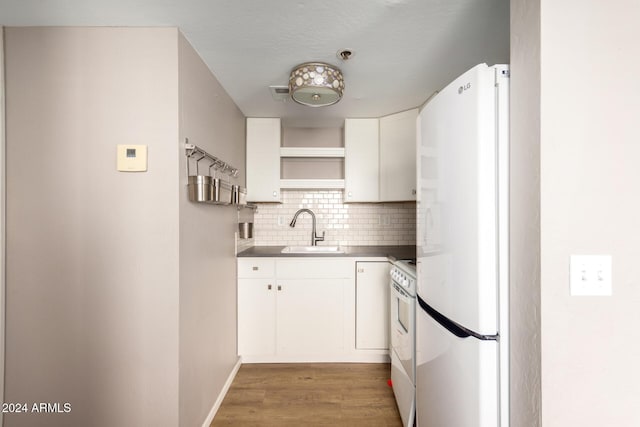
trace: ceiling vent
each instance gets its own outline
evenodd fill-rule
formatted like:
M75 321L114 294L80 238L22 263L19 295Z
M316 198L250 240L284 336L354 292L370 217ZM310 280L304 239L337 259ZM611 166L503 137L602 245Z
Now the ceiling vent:
M355 54L355 52L351 49L340 49L336 54L336 56L340 59L344 61L347 61L351 59Z
M286 102L289 97L289 90L288 86L269 86L270 91L273 98L276 101Z

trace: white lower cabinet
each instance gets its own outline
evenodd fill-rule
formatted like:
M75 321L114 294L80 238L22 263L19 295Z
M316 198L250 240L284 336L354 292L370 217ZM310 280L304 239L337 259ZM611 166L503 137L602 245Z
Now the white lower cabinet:
M389 349L389 301L390 295L389 280L390 263L386 261L364 261L356 262L356 349Z
M344 346L344 288L348 286L348 280L344 279L289 279L278 281L277 310L276 321L278 354L289 355L335 355L343 352Z
M237 320L238 338L238 354L245 355L276 355L276 297L275 260L271 258L239 258L237 266L238 270L238 284L237 288L238 304L238 316Z
M238 353L250 355L255 354L274 355L276 351L275 345L276 341L276 300L275 281L268 279L245 279L238 279L238 336L243 338L238 340Z
M301 258L238 258L238 353L245 362L378 362L388 361L388 353L380 339L369 347L356 348L356 321L355 258L319 258L305 257ZM378 330L380 321L376 319L373 329ZM389 318L386 309L378 315ZM385 303L380 301L373 303L376 307Z

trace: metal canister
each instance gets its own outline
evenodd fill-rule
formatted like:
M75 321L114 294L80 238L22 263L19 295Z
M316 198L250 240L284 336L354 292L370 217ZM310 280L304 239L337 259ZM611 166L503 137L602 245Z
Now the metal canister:
M211 176L201 175L194 175L188 177L188 188L189 200L193 202L208 202L211 200L212 188L212 180Z
M253 223L251 222L242 222L238 224L239 232L239 238L244 239L249 239L253 237Z
M246 188L242 187L238 185L232 185L232 199L231 203L233 204L240 205L245 205L247 204L246 200L246 196L247 192Z
M227 205L231 203L232 195L231 186L229 183L218 178L212 179L211 193L210 200L209 198L208 203L224 205Z

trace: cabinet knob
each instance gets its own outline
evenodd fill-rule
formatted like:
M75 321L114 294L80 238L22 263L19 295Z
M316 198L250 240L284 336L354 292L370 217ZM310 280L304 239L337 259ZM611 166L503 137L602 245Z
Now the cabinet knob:
M282 286L280 285L277 286L278 291L281 291L282 290Z
M352 192L348 192L348 197L352 197Z
M259 267L257 266L253 266L252 269L254 271L258 271L259 269Z
M417 191L416 193L416 189L412 189L412 195L416 195Z
M270 284L269 283L267 287L269 291L270 290L272 289L272 285Z
M273 191L273 195L272 193L273 197L277 197L277 192L275 191Z

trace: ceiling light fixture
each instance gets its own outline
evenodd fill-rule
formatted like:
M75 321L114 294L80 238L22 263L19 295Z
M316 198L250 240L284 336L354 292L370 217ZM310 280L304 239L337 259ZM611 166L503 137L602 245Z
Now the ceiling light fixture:
M291 72L289 80L289 91L291 96L294 101L303 105L314 107L328 106L336 103L342 98L344 87L344 81L342 73L338 68L329 64L318 62L310 62L297 65Z

